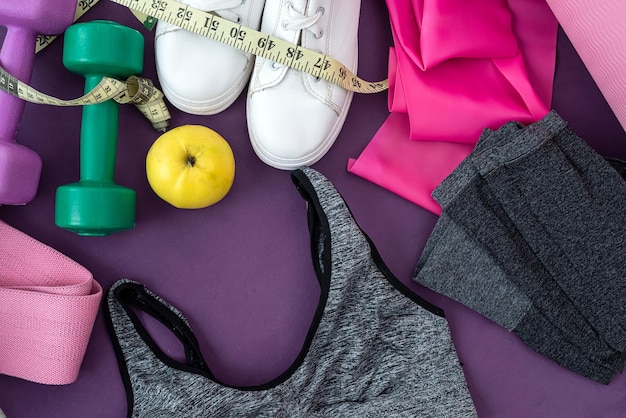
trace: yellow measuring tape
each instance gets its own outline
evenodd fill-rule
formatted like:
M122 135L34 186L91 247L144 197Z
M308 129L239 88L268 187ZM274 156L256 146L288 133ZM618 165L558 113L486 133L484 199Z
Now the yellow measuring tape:
M77 0L77 4L74 18L74 22L76 22L99 2L99 0ZM58 36L56 35L39 35L37 38L35 52L38 53L50 45ZM156 23L156 19L139 12L132 10L131 11L140 22L150 31Z
M111 99L121 104L133 103L151 123L156 130L165 131L171 118L169 111L163 99L163 93L154 86L150 79L133 76L124 81L106 77L91 91L76 99L64 100L42 93L17 79L0 66L0 90L31 103L59 106L80 106L101 103ZM78 20L97 4L100 0L77 0L74 22ZM50 45L58 37L55 35L38 35L36 43L35 53L38 53ZM139 12L132 12L150 30L157 21L153 18Z
M351 72L345 65L326 55L304 48L300 46L246 27L213 14L170 0L110 0L136 11L192 32L226 44L252 54L298 70L340 86L347 90L362 93L377 93L385 90L389 87L387 80L376 82L369 82L361 79Z
M60 106L79 106L100 103L112 99L121 104L132 103L149 119L155 129L165 131L171 117L163 98L163 93L155 87L149 79L133 76L124 81L106 77L93 89L86 94L76 99L66 100L59 99L42 93L19 80L0 67L0 90L32 103Z
M98 3L99 0L78 0L76 9L75 13L74 22L75 22L94 6ZM37 53L49 46L57 37L57 35L38 35L37 39L35 51Z
M388 89L388 80L369 82L358 77L344 65L331 57L246 27L218 16L171 0L110 0L130 9L146 28L151 29L158 19L181 28L223 43L230 46L306 73L357 93L377 93ZM155 88L150 80L134 76L124 81L106 77L91 91L77 99L63 100L42 93L15 78L0 66L0 90L32 103L60 106L76 106L100 103L112 99L120 103L133 103L151 122L155 129L163 131L167 128L170 115L164 101L162 92ZM78 0L75 16L75 22L97 4L99 0ZM36 45L36 53L46 48L57 36L39 36Z
M159 19L186 30L226 44L230 46L312 75L338 85L348 90L360 93L377 93L388 89L388 80L369 82L361 79L340 62L328 56L246 27L218 16L214 13L206 12L178 2L169 0L110 0L126 7L150 30ZM78 0L75 18L75 22L100 0ZM39 36L37 44L37 52L48 46L56 37L52 36Z

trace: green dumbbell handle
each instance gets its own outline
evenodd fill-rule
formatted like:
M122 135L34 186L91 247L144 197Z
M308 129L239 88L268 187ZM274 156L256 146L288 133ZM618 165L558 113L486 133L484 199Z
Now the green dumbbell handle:
M102 103L84 106L82 113L80 161L80 179L86 181L113 182L117 149L119 105L113 99ZM91 91L102 79L103 75L86 75L85 93Z

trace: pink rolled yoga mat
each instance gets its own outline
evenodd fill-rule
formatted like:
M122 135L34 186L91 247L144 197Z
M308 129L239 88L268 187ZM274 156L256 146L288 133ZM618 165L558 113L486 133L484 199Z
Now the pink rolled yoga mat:
M622 0L546 0L549 6L592 77L623 128L626 130L626 1Z
M73 383L76 379L90 338L102 295L102 288L87 269L55 250L27 235L0 221L0 373L43 384L58 385Z

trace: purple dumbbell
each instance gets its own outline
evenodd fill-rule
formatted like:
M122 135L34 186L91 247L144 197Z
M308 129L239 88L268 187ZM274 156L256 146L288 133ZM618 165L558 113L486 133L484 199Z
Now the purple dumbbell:
M61 34L73 21L77 4L76 0L30 0L10 1L2 0L0 4L0 25L6 27L7 32L0 50L0 65L9 73L24 83L30 83L37 36L41 34ZM15 142L15 136L24 111L25 102L0 90L0 204L16 205L29 203L36 195L42 164L40 157L33 151Z

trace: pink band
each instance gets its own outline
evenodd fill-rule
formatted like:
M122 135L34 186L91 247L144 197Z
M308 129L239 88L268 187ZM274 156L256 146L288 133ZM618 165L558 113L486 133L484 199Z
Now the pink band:
M529 124L545 116L550 108L556 56L557 20L544 0L494 0L475 2L459 0L387 0L395 47L391 48L389 64L389 109L391 114L358 158L348 160L348 171L379 185L437 214L441 213L441 208L430 195L436 186L469 154L485 127L496 129L502 124L511 120Z
M91 334L102 296L102 289L87 269L55 250L0 221L0 373L44 384L58 385L71 383L76 380Z

